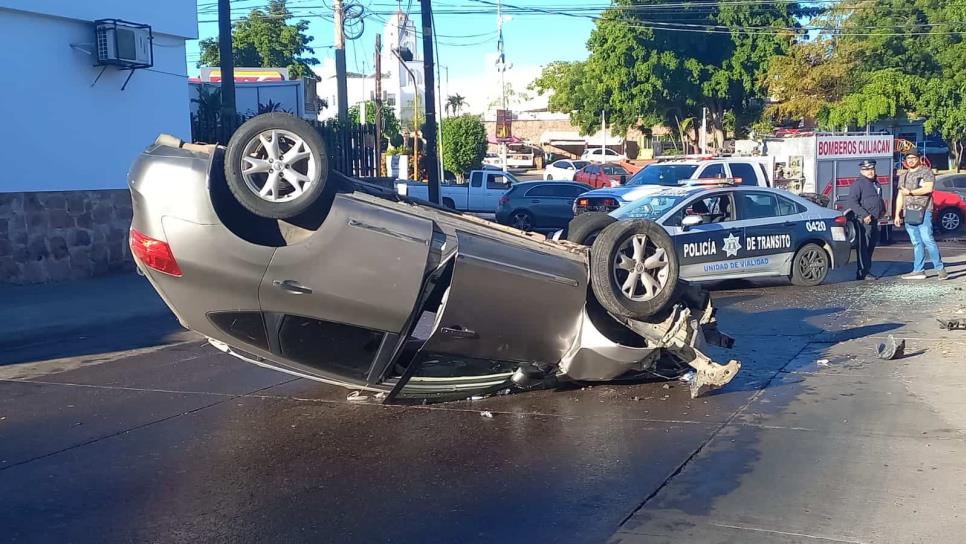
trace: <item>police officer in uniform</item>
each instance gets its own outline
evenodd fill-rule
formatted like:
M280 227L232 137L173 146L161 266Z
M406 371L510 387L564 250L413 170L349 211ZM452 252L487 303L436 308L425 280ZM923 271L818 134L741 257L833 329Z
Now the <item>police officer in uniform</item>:
M881 195L882 189L876 178L876 162L872 160L862 160L859 165L859 176L850 189L844 204L855 213L855 220L853 224L857 230L857 239L858 243L857 254L858 258L856 279L860 280L867 279L878 279L875 275L871 274L872 255L879 239L879 218L884 214L885 208Z

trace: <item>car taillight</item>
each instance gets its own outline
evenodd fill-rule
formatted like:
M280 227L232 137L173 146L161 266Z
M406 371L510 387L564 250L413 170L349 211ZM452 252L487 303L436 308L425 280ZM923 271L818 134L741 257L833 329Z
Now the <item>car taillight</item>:
M578 198L576 201L576 207L580 208L584 208L588 207L589 203L589 199L585 198Z
M617 206L617 202L613 199L607 198L608 199L603 199L600 201L601 205L608 206Z
M133 255L146 266L154 270L177 277L182 277L182 272L174 257L170 247L166 242L148 237L132 227L130 231L130 245Z
M834 218L834 223L839 226L843 226L847 224L847 220L846 216L842 215L841 215Z

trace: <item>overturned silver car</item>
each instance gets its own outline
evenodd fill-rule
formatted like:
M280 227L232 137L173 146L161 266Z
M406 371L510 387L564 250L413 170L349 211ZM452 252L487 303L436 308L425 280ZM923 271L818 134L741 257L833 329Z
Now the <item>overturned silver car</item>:
M463 398L502 390L546 386L562 382L608 381L649 377L658 365L697 372L691 382L692 396L730 382L741 365L736 361L716 364L704 353L707 343L730 347L731 339L718 332L709 294L678 279L677 259L665 231L648 221L619 222L604 230L591 247L550 240L396 195L393 189L352 179L328 170L324 144L312 127L286 114L266 114L246 122L225 147L191 144L163 135L136 160L129 177L134 211L130 242L139 267L185 327L207 336L213 345L246 361L306 378L379 393L386 400Z

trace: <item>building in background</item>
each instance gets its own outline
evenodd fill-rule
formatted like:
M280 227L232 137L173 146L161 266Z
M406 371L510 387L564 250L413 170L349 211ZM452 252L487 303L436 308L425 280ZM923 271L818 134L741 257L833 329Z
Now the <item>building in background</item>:
M139 152L163 132L190 139L189 102L185 56L185 40L197 38L196 0L167 0L163 2L120 0L0 0L0 52L6 77L3 82L5 145L0 146L0 161L9 166L0 173L0 283L30 283L76 278L133 268L126 241L131 215L131 201L126 182L127 171ZM117 19L150 26L150 37L126 27L98 43L94 20ZM134 56L151 66L128 69ZM99 56L105 55L116 63L98 66Z
M402 12L398 12L387 21L383 31L381 60L382 78L382 90L384 107L392 110L404 129L412 128L414 112L418 107L421 120L424 112L424 76L421 49L417 43L415 22ZM356 65L350 55L349 63L357 71L347 70L347 90L349 107L375 98L375 87L374 60L370 54ZM331 118L337 116L338 108L335 66L334 59L326 58L316 72L319 77L318 96L326 101L329 107L319 113L320 118ZM402 61L395 53L407 50L414 56L411 61ZM374 44L366 44L359 49L370 51Z

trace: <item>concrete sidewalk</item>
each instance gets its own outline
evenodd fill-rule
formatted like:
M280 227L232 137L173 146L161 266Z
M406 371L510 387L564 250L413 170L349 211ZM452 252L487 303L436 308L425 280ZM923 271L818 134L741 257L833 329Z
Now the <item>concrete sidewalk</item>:
M164 316L171 313L146 279L134 273L105 276L59 283L19 286L0 286L0 350L44 341L70 333L81 332L123 323L139 318Z

